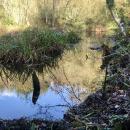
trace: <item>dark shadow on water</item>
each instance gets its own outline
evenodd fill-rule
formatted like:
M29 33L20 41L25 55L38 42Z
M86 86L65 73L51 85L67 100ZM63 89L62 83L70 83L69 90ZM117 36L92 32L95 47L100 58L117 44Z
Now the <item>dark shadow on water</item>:
M40 94L40 83L38 78L36 74L36 72L33 72L32 76L33 88L33 93L32 100L33 104L37 104L36 103Z

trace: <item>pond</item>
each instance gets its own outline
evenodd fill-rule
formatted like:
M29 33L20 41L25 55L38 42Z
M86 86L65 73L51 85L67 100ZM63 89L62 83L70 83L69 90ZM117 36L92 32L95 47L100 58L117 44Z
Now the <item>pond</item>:
M42 73L35 73L38 80L39 85L39 89L35 89L32 77L28 75L27 81L26 79L24 83L17 75L10 74L11 78L7 76L1 72L0 85L0 119L11 119L28 118L26 119L40 118L50 120L56 120L63 119L65 113L69 108L82 102L87 96L95 91L100 88L104 77L104 72L99 69L102 63L102 51L98 50L99 51L94 51L90 49L92 45L95 46L99 46L104 43L108 42L106 36L87 36L84 34L82 39L80 43L76 45L74 49L68 51L66 50L63 55L62 58L58 60L58 66ZM8 71L5 73L9 73Z

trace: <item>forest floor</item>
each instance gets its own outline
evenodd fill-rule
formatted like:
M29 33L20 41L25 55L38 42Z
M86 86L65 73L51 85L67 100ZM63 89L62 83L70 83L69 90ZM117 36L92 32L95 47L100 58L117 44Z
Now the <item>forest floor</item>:
M65 117L65 119L72 123L76 121L83 125L84 127L98 130L98 129L103 130L110 128L108 129L112 130L129 130L130 126L129 124L130 122L130 91L128 90L121 89L117 87L115 88L106 90L106 94L104 98L103 95L102 90L100 90L95 93L91 95L82 103L78 106L73 108L69 111L67 113Z

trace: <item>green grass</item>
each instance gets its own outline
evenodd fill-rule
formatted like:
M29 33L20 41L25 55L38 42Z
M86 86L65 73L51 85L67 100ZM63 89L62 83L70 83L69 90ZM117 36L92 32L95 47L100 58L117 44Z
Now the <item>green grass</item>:
M80 40L79 36L76 33L72 32L66 32L66 33L55 31L48 29L29 28L27 28L27 29L21 32L13 32L0 37L0 63L3 64L23 65L44 64L49 64L49 62L53 61L53 59L61 55L63 51L67 46L71 44L76 43Z

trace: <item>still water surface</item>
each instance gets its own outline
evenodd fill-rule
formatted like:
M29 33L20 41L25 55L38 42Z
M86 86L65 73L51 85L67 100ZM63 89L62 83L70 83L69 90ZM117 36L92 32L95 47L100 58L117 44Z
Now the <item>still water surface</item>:
M34 92L32 85L32 80L30 77L23 85L20 80L16 77L9 79L5 76L0 80L0 119L16 119L24 117L31 119L36 118L52 119L53 120L57 119L62 119L65 113L71 106L79 104L84 100L87 95L100 88L103 78L103 73L100 69L101 61L101 57L102 51L94 51L90 50L90 46L94 45L95 46L108 42L105 38L101 36L92 36L94 37L83 36L83 40L78 44L77 44L73 50L69 51L65 51L63 55L62 60L59 60L59 67L51 70L51 73L47 72L42 75L38 76L41 86L40 92ZM32 102L35 98L36 103ZM44 82L48 83L46 86Z
M28 119L37 118L42 118L50 120L57 119L61 119L63 118L63 114L72 106L79 103L80 99L79 93L80 94L85 95L86 91L85 89L80 89L80 93L78 87L75 87L75 89L71 89L73 88L69 86L59 86L52 83L46 92L41 93L38 99L36 104L33 104L32 101L32 94L31 92L29 93L25 96L24 94L20 94L14 89L15 90L10 90L6 88L2 90L0 90L0 110L1 108L0 114L0 118L5 119L17 119L23 117L30 118ZM75 96L74 93L76 94L76 97L73 96Z

